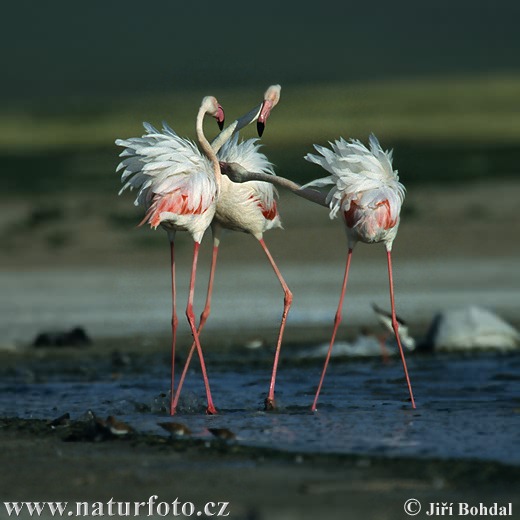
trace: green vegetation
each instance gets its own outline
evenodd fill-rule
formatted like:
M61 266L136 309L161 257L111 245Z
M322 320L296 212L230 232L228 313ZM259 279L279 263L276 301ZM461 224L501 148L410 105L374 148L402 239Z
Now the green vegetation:
M364 137L372 130L386 140L451 140L488 142L493 141L520 142L520 104L517 96L520 91L520 77L505 78L440 79L362 84L345 84L298 86L283 87L282 101L273 114L270 127L271 141L285 147L304 141L312 142L327 140L339 135ZM135 135L141 131L141 121L146 120L159 125L164 118L182 135L193 135L194 117L201 98L206 92L191 91L140 99L119 99L101 98L96 103L70 99L60 101L60 105L48 105L44 108L27 106L5 110L0 115L0 150L50 149L85 146L105 146L117 136ZM216 94L226 110L230 121L261 100L264 85L258 89L224 89Z
M347 84L283 86L281 103L273 112L263 139L264 149L280 174L305 182L323 173L301 158L312 149L312 143L323 144L340 136L365 140L371 131L378 136L383 146L396 150L394 163L405 183L444 180L461 181L489 176L511 176L517 174L516 159L520 150L520 77L445 79L384 82L368 84ZM116 138L143 134L141 121L145 120L159 126L164 118L180 135L194 138L194 117L201 98L207 92L191 91L150 98L101 98L95 102L64 98L59 104L13 106L0 112L0 154L2 158L5 194L32 194L78 192L118 192L119 179L115 172L119 150L113 143ZM229 123L261 100L264 85L258 89L226 89L216 93L225 109ZM216 135L217 129L207 122L207 135ZM255 136L253 125L244 132L244 137Z

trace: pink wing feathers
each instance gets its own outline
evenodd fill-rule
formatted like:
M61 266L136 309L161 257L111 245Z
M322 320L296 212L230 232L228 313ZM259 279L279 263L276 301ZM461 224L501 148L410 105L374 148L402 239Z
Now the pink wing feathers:
M275 175L272 165L265 154L259 152L260 146L259 139L254 138L238 142L238 132L223 145L218 154L219 161L226 163L239 163L246 171ZM246 183L251 189L251 194L248 200L255 200L260 208L263 216L270 221L274 221L279 218L276 200L278 194L274 186L270 183L258 181L250 181Z
M126 182L121 190L120 194L126 189L139 189L135 204L145 206L147 213L141 224L148 221L155 228L166 218L170 219L176 215L184 216L202 214L214 205L218 189L213 173L211 162L201 153L192 141L180 137L164 122L162 131L158 131L152 125L145 123L146 134L141 137L115 141L117 145L125 147L119 157L125 157L116 170L123 170L121 181Z
M399 181L397 173L392 167L392 151L383 151L375 135L370 135L370 150L357 140L346 141L342 138L330 144L331 149L314 145L319 155L307 154L305 159L321 166L332 175L313 181L305 186L322 187L332 185L326 199L331 209L330 215L333 219L340 210L343 214L347 227L356 230L359 234L359 238L365 241L382 241L392 237L387 233L399 224L399 214L406 190Z
M256 201L264 217L265 218L270 221L274 221L279 215L277 209L277 205L276 198L278 194L275 188L269 183L258 181L250 181L254 191L250 198Z

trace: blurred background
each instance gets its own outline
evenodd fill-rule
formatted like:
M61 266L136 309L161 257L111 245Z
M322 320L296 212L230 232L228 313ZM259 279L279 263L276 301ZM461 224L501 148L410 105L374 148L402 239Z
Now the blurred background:
M394 165L408 190L399 235L394 246L398 305L404 314L425 325L439 306L482 303L519 323L520 281L517 268L519 245L520 60L519 6L517 2L437 2L419 6L416 2L300 3L296 9L270 3L225 5L206 2L179 5L173 2L39 2L22 0L4 7L1 40L0 124L1 190L0 252L2 291L0 331L5 341L28 341L41 327L84 324L98 336L169 332L169 255L165 233L136 227L143 215L128 192L118 198L120 182L115 170L120 158L114 139L142 135L142 120L158 125L165 119L179 134L194 138L194 120L202 95L217 95L229 122L259 103L268 84L282 84L282 100L273 112L263 138L264 149L279 174L303 183L324 173L302 159L314 143L323 144L340 136L365 140L374 131L385 148L394 148ZM347 245L339 222L330 222L327 212L282 192L280 205L285 231L273 231L265 237L295 293L292 324L330 322L336 305ZM234 324L255 307L258 323L276 324L282 297L276 280L251 236L230 235L223 242L214 306L214 326ZM361 324L369 313L369 301L387 302L386 270L383 248L360 246L352 272L352 319ZM191 252L189 237L179 237L179 277L185 289ZM210 240L206 237L201 264L201 295L209 261ZM211 138L218 130L207 122L206 133ZM254 136L253 126L243 136Z

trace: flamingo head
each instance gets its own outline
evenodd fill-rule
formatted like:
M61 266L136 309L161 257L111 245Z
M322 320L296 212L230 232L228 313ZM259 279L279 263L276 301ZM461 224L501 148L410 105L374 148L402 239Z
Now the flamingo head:
M237 183L245 182L249 180L247 176L249 172L239 164L232 162L225 162L221 161L220 163L221 173L227 176L234 182L239 182Z
M220 130L222 130L224 126L225 116L224 111L222 107L218 102L216 98L212 96L207 96L202 100L202 105L205 109L207 113L216 119Z
M261 108L257 123L257 127L258 135L261 137L265 128L265 124L269 116L271 111L274 107L279 101L280 97L281 85L271 85L266 91L264 95L264 101Z
M223 161L219 161L219 163L220 169L222 174L227 175L227 173L229 169L228 163Z

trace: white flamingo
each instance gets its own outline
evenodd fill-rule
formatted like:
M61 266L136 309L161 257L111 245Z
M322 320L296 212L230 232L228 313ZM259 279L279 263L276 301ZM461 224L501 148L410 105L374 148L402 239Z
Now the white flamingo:
M188 231L194 240L194 249L189 294L186 314L200 359L207 397L207 414L217 413L212 399L203 356L197 331L193 309L194 292L198 254L201 241L215 214L221 183L221 172L217 157L203 133L203 120L206 113L216 118L221 129L224 121L224 112L215 97L208 96L203 99L197 115L196 124L196 134L203 153L190 141L180 137L165 124L162 133L149 124L144 124L147 133L142 137L116 141L116 145L126 147L120 156L125 158L119 165L117 171L123 169L122 182L126 181L120 193L127 189L140 189L135 204L146 207L146 215L141 224L148 223L155 229L160 225L166 230L170 241L172 289L172 349L171 396L170 414L173 414L175 345L178 320L176 310L175 267L174 243L176 231Z
M292 300L292 295L263 239L263 233L267 230L282 226L276 203L276 193L271 183L254 181L237 184L223 174L220 193L214 218L211 225L213 234L213 251L206 303L200 318L198 333L200 333L210 313L212 292L216 265L222 230L225 229L244 232L252 235L258 240L268 259L284 291L284 306L278 336L269 390L265 403L266 409L273 409L275 405L274 391L280 351L287 317ZM248 171L262 173L270 176L275 175L272 166L265 155L259 152L258 138L238 142L238 131L246 125L258 119L258 130L261 135L271 110L278 103L280 96L280 85L273 85L265 91L263 103L236 121L225 130L213 141L212 146L216 152L223 143L218 155L223 173L225 173L228 163L236 164ZM177 405L184 380L194 349L192 344L177 390L173 405L174 409Z
M399 349L412 406L415 409L415 403L399 333L399 324L397 320L395 310L391 255L392 245L398 230L400 209L405 196L405 189L398 179L397 172L392 169L392 152L383 150L375 136L370 135L370 150L357 140L346 141L342 138L330 144L332 149L314 145L319 155L307 154L304 159L321 166L332 175L314 181L302 187L291 181L278 176L274 177L249 173L238 165L228 167L226 173L236 181L263 180L285 187L297 194L316 203L330 207L330 217L334 219L340 212L345 225L348 243L348 254L339 302L334 321L333 332L317 391L311 409L315 411L338 328L342 318L342 309L347 283L352 253L357 242L374 243L383 243L386 247L389 281L391 312L391 324ZM332 186L327 195L313 189L328 186Z

